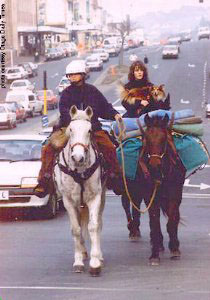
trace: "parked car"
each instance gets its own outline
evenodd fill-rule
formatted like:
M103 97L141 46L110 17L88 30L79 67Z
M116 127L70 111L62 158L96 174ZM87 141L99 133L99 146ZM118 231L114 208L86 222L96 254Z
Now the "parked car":
M57 87L59 95L60 94L61 94L64 89L70 85L70 81L68 80L66 76L63 76L59 83L58 87Z
M178 47L175 45L167 45L163 47L162 56L163 59L168 58L178 58L179 54Z
M106 44L105 43L104 48L109 54L109 56L118 56L119 54L119 48L118 48L114 45L110 44Z
M10 86L10 90L18 90L22 89L26 90L25 89L29 90L34 91L35 87L34 89L34 85L28 80L26 79L24 80L16 80L12 82Z
M62 41L61 46L64 50L65 48L68 54L70 54L67 56L73 56L78 54L78 52L76 44L73 42L63 42Z
M4 104L0 104L0 126L9 127L7 128L11 129L15 127L16 127L16 116L15 112L13 112L8 106Z
M197 35L199 40L202 39L206 38L209 39L210 37L210 28L206 26L207 27L201 27L198 29L198 33Z
M31 91L27 90L16 90L14 91L9 91L6 96L6 102L16 101L17 102L24 106L25 109L27 113L27 116L33 117L35 113L39 113L41 116L43 112L43 102L38 99L36 94Z
M97 54L93 54L89 56L88 56L85 61L86 65L89 69L90 71L92 70L96 70L101 71L103 68L103 61L101 60L99 55Z
M94 55L95 54L98 54L100 58L103 62L105 62L109 61L109 53L103 48L97 48L93 50Z
M45 61L54 60L59 58L59 52L54 48L50 48L46 49L45 57Z
M47 104L48 109L54 109L58 107L58 100L56 96L52 90L46 90L46 94ZM37 93L38 99L42 101L44 101L44 90L38 90Z
M16 116L16 120L22 122L26 122L27 118L27 113L24 107L19 103L15 101L11 101L13 102L4 102L7 107L12 111L15 112Z
M207 119L210 115L210 103L209 103L207 104L206 105L205 109L206 117Z
M31 210L33 208L39 211L44 218L51 218L56 216L59 202L62 200L54 193L43 198L39 198L34 195L34 188L37 184L37 180L41 164L41 153L42 145L45 140L45 137L38 134L32 135L0 135L0 168L5 171L0 173L0 214L3 214L4 210L14 210L18 208Z
M30 77L34 77L33 71L31 67L28 63L22 63L18 64L18 66L22 66L24 68L28 75L28 79Z
M32 62L28 62L28 63L33 71L34 78L36 76L38 76L38 65Z
M9 83L13 81L13 80L22 79L28 78L28 74L27 73L24 69L25 68L21 67L15 66L16 67L11 67L7 68L6 75L5 73L7 83Z

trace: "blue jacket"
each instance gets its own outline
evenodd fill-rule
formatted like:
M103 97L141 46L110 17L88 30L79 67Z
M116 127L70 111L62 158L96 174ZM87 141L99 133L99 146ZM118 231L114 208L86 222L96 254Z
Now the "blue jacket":
M59 104L60 118L59 123L59 127L65 127L69 125L71 119L69 112L72 105L76 105L78 109L86 109L87 106L91 106L93 110L92 124L92 128L94 131L102 129L101 124L98 119L99 118L110 120L114 120L114 116L118 113L102 94L95 86L85 83L81 86L75 86L71 85L62 92Z

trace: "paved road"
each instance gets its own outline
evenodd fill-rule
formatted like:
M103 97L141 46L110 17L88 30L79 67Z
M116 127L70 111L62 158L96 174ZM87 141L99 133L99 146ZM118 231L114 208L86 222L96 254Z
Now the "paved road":
M108 195L104 216L104 225L102 238L105 266L100 278L91 278L87 273L80 275L72 273L73 253L73 246L67 214L61 211L55 220L33 220L27 219L0 223L0 298L8 300L38 300L104 299L136 299L151 300L168 299L195 300L200 299L205 300L210 298L210 194L209 165L204 170L193 175L185 184L181 214L183 225L179 225L182 256L181 261L170 261L167 246L168 239L165 229L166 220L162 217L162 227L164 231L166 251L161 258L161 265L157 267L148 266L148 258L150 254L148 218L147 214L142 216L141 228L142 238L139 243L131 243L128 239L126 221L119 197ZM209 101L210 89L209 79L205 80L208 60L207 54L210 46L210 41L202 40L198 42L185 43L181 47L180 59L176 60L161 60L161 47L143 48L132 50L142 57L146 52L150 61L148 66L151 81L155 83L164 83L171 96L173 110L191 108L199 115L203 117L203 122L205 133L203 138L210 149L209 124L210 120L205 118L203 102ZM52 88L59 80L66 61L63 60L59 62L40 66L40 73L47 67L50 79L49 84ZM20 124L14 131L1 130L0 134L39 130L37 124L40 119L38 116L24 124ZM104 93L109 100L116 103L117 96L113 87L104 89ZM89 82L93 82L100 73L93 72ZM125 53L125 62L128 62L129 53ZM36 84L42 86L39 77ZM50 77L54 74L59 73L56 77ZM109 62L114 64L116 59Z

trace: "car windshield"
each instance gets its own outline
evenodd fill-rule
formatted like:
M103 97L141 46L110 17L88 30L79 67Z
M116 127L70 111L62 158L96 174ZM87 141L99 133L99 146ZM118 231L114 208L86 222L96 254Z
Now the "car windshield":
M18 73L20 72L20 69L8 69L7 74Z
M168 46L164 47L164 50L176 50L178 48L176 46L170 45L172 46Z
M89 58L85 61L88 62L98 62L98 59L96 58Z
M14 82L12 83L12 87L17 87L26 86L27 85L26 82L20 81L22 82Z
M8 161L31 160L39 160L41 159L41 155L42 141L32 140L0 140L0 161Z

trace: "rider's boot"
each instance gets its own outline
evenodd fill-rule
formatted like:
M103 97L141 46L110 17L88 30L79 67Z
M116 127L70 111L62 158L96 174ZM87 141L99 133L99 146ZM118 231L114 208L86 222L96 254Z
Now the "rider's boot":
M54 163L56 154L55 150L49 142L48 144L47 144L43 147L42 152L42 163L38 178L38 184L34 189L34 193L37 197L42 198L44 197L52 191L53 182L52 181L52 176L54 167Z

